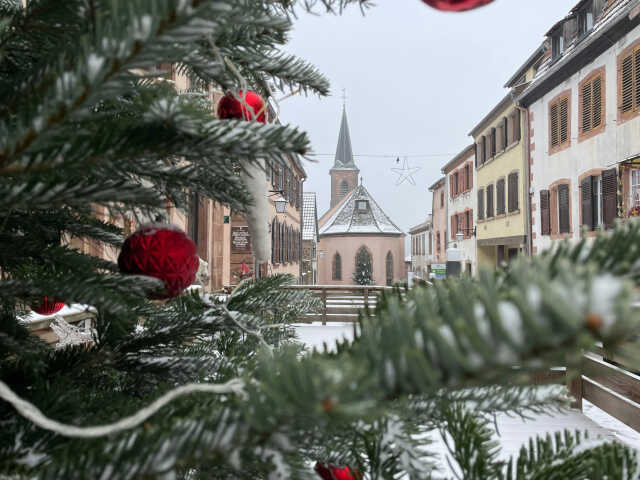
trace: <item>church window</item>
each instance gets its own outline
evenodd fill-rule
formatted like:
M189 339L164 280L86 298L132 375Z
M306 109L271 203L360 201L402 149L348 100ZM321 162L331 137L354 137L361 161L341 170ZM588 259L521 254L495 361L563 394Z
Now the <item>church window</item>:
M393 282L393 257L391 252L389 251L386 257L386 284L387 286L391 286Z
M340 185L340 189L339 191L340 197L343 197L348 193L349 189L349 185L347 181L348 180L343 180Z
M341 269L341 257L339 253L335 253L332 264L332 280L342 280Z
M369 251L363 246L357 251L355 262L355 272L353 278L357 285L370 285L374 283L373 279L372 260Z
M357 203L359 213L366 213L368 210L368 201L364 200L359 200Z

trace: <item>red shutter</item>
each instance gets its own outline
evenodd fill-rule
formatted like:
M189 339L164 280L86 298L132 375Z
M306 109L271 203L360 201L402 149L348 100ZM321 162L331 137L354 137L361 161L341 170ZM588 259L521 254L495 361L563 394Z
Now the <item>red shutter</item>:
M470 162L469 164L469 182L470 190L473 189L473 170L474 172L473 166Z

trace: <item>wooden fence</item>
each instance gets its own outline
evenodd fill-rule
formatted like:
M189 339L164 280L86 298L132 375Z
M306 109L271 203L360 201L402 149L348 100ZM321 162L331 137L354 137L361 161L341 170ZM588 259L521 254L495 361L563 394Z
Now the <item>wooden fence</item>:
M297 285L288 287L288 289L303 290L308 290L316 297L322 300L322 308L320 312L306 315L301 321L309 323L315 321L321 321L323 325L333 322L354 322L358 320L358 312L366 307L374 308L379 294L384 291L391 291L393 287L381 286L348 286L326 285Z

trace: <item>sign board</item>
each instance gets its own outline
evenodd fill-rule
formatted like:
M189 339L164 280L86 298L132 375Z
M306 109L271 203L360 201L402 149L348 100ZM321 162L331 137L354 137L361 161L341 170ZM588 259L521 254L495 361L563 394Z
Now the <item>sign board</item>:
M445 279L446 277L447 269L447 265L445 264L431 264L431 273L435 274L435 279Z
M249 231L247 226L231 226L231 242L232 252L250 252L251 248L251 244Z

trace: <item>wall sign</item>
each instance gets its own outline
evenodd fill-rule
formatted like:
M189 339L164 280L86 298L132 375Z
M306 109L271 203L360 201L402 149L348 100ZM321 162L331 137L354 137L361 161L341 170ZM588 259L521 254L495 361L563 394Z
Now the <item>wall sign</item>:
M251 244L249 231L247 226L231 226L231 246L233 252L249 252L251 249Z

